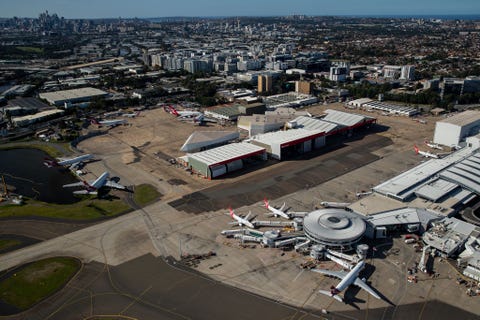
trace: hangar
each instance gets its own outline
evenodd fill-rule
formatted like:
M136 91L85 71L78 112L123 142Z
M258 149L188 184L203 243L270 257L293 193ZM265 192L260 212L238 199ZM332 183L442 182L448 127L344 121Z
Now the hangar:
M249 140L253 144L265 148L270 157L280 160L287 158L292 155L306 153L318 148L325 146L325 132L321 130L291 129L291 130L272 132L254 136Z
M480 111L472 110L468 110L440 121L437 121L433 140L435 144L438 144L450 147L455 147L459 146L461 141L467 137L479 133L480 129Z
M231 141L239 138L239 132L217 131L196 131L192 133L181 148L180 150L184 152L197 152L202 151L223 145Z
M200 174L209 179L215 178L243 168L245 164L252 160L254 162L267 160L266 152L265 148L253 144L245 143L234 143L197 153L187 154L188 167L194 172Z

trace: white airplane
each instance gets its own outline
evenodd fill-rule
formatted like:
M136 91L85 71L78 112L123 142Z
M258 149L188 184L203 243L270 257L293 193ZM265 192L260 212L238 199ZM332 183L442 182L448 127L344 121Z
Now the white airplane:
M91 123L98 126L114 127L119 125L121 124L125 124L128 122L124 119L120 119L106 120L102 120L98 121L95 119L91 119Z
M340 293L351 285L355 285L368 292L369 294L378 299L382 299L365 281L365 279L359 279L358 277L360 272L363 268L365 264L365 260L362 260L350 271L347 273L343 271L335 271L319 269L312 269L312 271L337 278L342 279L340 283L335 286L331 286L330 291L323 290L319 290L319 292L328 296L332 297L338 301L343 303L343 298L338 295Z
M239 224L237 225L242 226L244 225L248 227L253 229L255 228L254 224L250 221L252 218L250 218L251 212L244 218L235 214L233 210L230 207L229 209L229 215L230 215L232 219L236 220L236 222L232 222L232 224Z
M270 211L274 217L276 217L280 216L286 219L290 219L291 217L288 213L284 212L284 209L286 205L285 202L280 209L278 209L274 207L269 205L269 202L266 198L263 200L265 205L266 209Z
M189 111L191 110L183 111L178 111L173 107L169 105L164 107L164 110L178 117L179 118L193 118L204 115L202 114L204 113L197 111Z
M442 149L444 148L439 145L432 142L427 141L426 139L424 142L428 147L429 147L433 149L444 150Z
M113 188L122 190L126 190L126 187L111 180L109 180L109 173L107 172L102 173L97 179L91 182L82 181L75 183L63 185L64 188L71 187L82 187L85 189L72 192L75 194L79 194L84 195L84 194L93 195L97 195L100 188L105 187Z
M418 154L419 154L425 157L430 158L438 159L440 157L436 154L435 154L428 152L419 150L419 148L415 145L414 144L414 149L417 155Z
M333 202L328 202L324 201L319 204L326 208L338 208L343 209L351 205L351 203L347 203Z
M121 114L123 117L134 118L140 115L140 111L136 111L138 112L129 113L125 113Z
M65 166L69 165L71 170L77 167L84 161L93 158L93 155L89 154L85 154L77 157L65 159L60 159L54 160L46 158L44 161L44 165L50 168L56 166Z

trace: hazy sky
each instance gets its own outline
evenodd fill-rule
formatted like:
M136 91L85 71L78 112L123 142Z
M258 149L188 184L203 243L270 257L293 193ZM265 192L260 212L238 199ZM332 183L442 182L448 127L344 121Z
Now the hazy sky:
M37 17L39 13L47 10L51 13L55 13L66 18L132 17L194 16L263 16L296 14L319 15L433 15L460 14L480 14L480 0L262 0L127 0L0 0L0 17Z

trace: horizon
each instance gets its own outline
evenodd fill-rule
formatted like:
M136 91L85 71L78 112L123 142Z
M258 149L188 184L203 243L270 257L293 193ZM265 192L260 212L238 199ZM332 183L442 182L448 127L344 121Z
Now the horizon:
M361 2L354 0L345 0L341 3L331 0L297 0L294 5L286 0L278 0L274 3L264 3L253 0L244 0L240 2L233 2L226 0L180 0L166 4L151 0L139 0L132 2L121 0L104 0L100 1L86 0L79 2L73 2L69 0L17 0L13 2L0 4L0 11L3 18L19 17L24 18L37 18L39 14L47 11L69 19L86 19L137 18L146 19L180 17L190 18L199 17L209 18L216 17L280 17L296 15L303 15L321 17L338 16L380 17L451 16L473 16L480 15L480 0L461 0L454 3L449 0L406 0L395 3L386 3L382 0L365 0Z

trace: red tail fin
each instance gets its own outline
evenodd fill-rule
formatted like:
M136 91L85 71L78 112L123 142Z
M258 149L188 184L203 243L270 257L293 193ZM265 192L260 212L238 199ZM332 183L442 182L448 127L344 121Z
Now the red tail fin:
M171 106L169 106L170 112L171 113L176 116L179 116L179 114L175 108Z
M419 152L419 150L417 146L415 145L414 144L414 149L417 155Z
M267 199L268 198L264 198L264 201L263 199L266 208L268 209L269 207L269 203Z
M229 207L230 215L232 218L234 217L234 213L231 207Z

